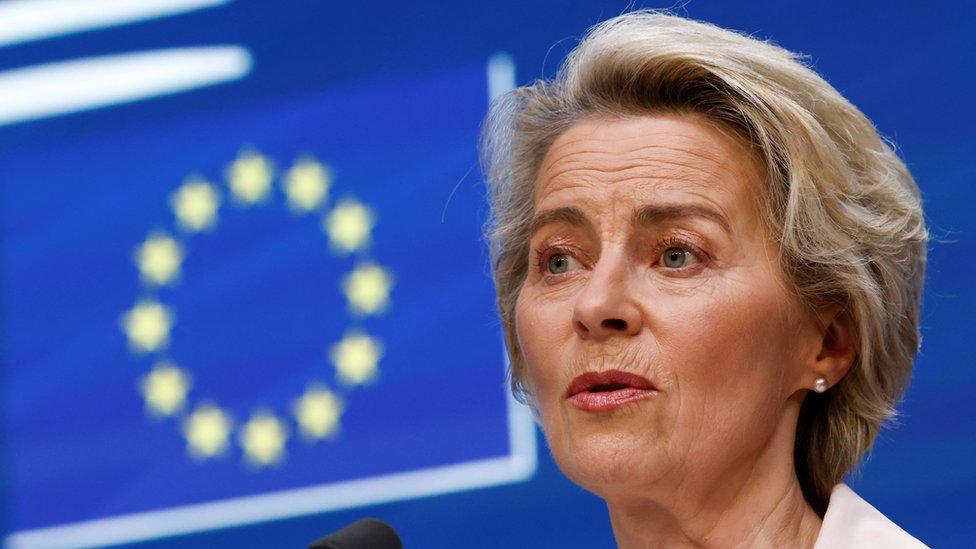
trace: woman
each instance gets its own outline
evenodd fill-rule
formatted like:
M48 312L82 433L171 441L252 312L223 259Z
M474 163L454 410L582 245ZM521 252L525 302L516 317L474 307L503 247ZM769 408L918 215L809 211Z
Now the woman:
M568 58L555 80L516 89L492 105L483 143L492 209L489 234L499 306L510 354L513 391L533 408L560 469L573 481L605 499L619 547L728 546L818 547L923 547L841 482L858 463L907 386L920 340L918 326L927 237L919 191L907 169L866 118L795 55L776 46L709 25L650 10L621 15L594 28Z

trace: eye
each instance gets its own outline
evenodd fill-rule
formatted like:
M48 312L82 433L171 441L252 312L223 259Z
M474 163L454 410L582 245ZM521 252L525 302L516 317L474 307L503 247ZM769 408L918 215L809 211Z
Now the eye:
M661 257L661 264L667 268L678 269L693 264L699 260L693 251L678 247L668 247L663 253Z
M546 269L549 274L562 274L578 266L578 262L569 254L565 253L556 253L549 257L546 263Z

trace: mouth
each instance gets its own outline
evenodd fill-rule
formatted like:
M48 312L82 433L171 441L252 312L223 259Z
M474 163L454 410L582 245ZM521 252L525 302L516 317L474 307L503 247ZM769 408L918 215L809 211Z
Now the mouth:
M647 379L638 375L618 370L608 370L600 372L587 372L573 379L567 389L565 396L573 405L582 410L590 412L605 412L613 410L625 404L650 397L657 393L655 386Z

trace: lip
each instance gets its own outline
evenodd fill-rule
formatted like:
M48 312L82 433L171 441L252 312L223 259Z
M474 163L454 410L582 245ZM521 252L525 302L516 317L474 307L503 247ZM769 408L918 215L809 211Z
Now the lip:
M608 412L628 403L644 399L654 395L657 391L653 384L647 379L639 375L619 370L608 370L600 372L587 372L573 379L568 388L565 396L574 406L584 411L593 412ZM620 386L611 390L605 390L590 392L594 387L602 386Z

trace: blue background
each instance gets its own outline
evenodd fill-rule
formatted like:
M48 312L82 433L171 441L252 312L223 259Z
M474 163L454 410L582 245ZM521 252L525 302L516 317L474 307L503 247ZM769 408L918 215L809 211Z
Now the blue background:
M6 522L19 528L67 510L56 503L63 487L48 485L22 513L18 495L40 487L22 469L43 441L17 435L34 421L47 425L86 398L106 420L122 422L105 435L126 437L125 420L144 426L143 416L120 418L112 409L142 406L129 378L113 376L110 369L79 370L107 353L126 354L119 330L96 332L115 339L98 342L84 335L91 318L70 318L92 304L68 302L114 294L119 303L100 304L113 321L139 291L128 253L154 224L164 223L166 196L173 185L119 186L119 178L146 162L174 170L159 180L182 178L190 165L215 179L242 144L253 144L283 162L308 148L335 151L342 165L334 188L340 195L344 185L375 206L381 221L399 214L419 225L416 244L376 233L376 259L409 273L446 258L425 245L431 238L463 252L446 270L487 277L475 224L462 216L484 216L477 175L464 176L476 160L476 135L485 97L467 96L490 54L503 50L514 57L520 84L553 72L587 26L626 10L625 2L360 3L240 1L219 8L0 49L0 69L118 52L192 45L236 43L247 45L256 60L252 73L241 81L125 106L0 128L0 175L3 188L3 272ZM970 4L880 3L874 6L823 3L686 2L679 13L773 40L789 49L810 54L816 68L893 140L919 183L933 235L922 321L924 343L898 428L883 432L853 488L898 524L933 547L968 547L976 536L972 495L976 490L976 417L971 400L976 386L976 358L970 346L976 331L976 292L970 280L976 271L976 222L972 216L976 110L972 103L975 11ZM299 546L362 516L376 516L396 526L408 547L497 546L613 546L604 503L565 480L552 463L540 434L540 466L530 482L133 544L139 547ZM497 325L490 317L457 315L442 322L484 328L453 344L483 358L466 382L498 385L489 357L498 354ZM341 116L364 111L371 90L387 99L391 85L429 102L408 102L410 111L389 117L397 126L380 128ZM388 335L411 314L418 315L434 296L422 285L394 289L394 307L371 328ZM94 250L76 247L77 233L61 234L50 219L67 219L92 228L98 215L130 208ZM264 252L294 264L313 260L297 230L272 219L248 219L287 236ZM17 367L27 355L38 364L71 361L76 377L57 394ZM314 129L299 113L313 113L360 132L350 152L370 147L383 162L341 155L345 140ZM188 260L179 299L207 293L201 279L246 290L250 281L220 278L219 265L195 264L202 274L195 275ZM66 265L92 275L57 294L32 291L51 279L36 275L47 267L61 273ZM490 286L483 281L445 286L452 299L468 298L479 315L489 310ZM436 332L404 336L400 356L422 357ZM69 454L47 464L53 474L70 463L95 468L112 465ZM431 184L429 200L390 190L392 184ZM331 290L310 301L308 314L319 319L337 294ZM84 388L115 391L133 401L114 406ZM54 326L30 315L44 306L63 307ZM36 181L58 182L56 210ZM193 321L209 328L217 323L203 303ZM154 456L127 456L128 467L152 463ZM253 353L272 346L273 340L255 336ZM449 194L459 180L459 192L439 225ZM252 311L274 311L276 300L255 303ZM435 91L450 91L454 81L461 93L439 101ZM297 110L295 118L280 118L284 104ZM116 378L130 384L115 389L102 383ZM69 339L43 340L58 328ZM383 384L354 394L375 397ZM181 440L156 428L165 444ZM412 148L402 146L411 131L417 136ZM490 455L498 448L475 448L470 451ZM294 341L295 354L312 342ZM277 272L275 286L293 275ZM71 210L77 200L94 209ZM365 117L380 122L382 112Z
M5 173L14 184L4 190L7 382L11 528L18 530L506 455L508 451L504 375L491 284L483 278L478 212L483 206L476 176L461 180L471 168L471 147L487 98L484 63L395 81L353 83L279 103L173 117L165 123L115 117L109 109L94 115L112 119L113 132L72 129L70 138L56 144L16 143L5 150ZM347 314L338 281L359 259L331 256L318 215L290 215L280 191L266 204L245 208L223 205L214 231L182 237L186 255L180 283L152 292L177 316L166 357L185 367L194 378L190 401L213 400L242 423L258 402L285 417L310 379L332 385L324 350L353 326L379 338L385 349L378 383L346 392L340 442L289 446L286 463L280 469L255 473L233 459L190 460L175 425L158 425L144 414L135 381L154 361L130 355L117 318L143 294L130 254L150 229L173 226L167 198L190 167L216 181L243 141L278 160L317 150L336 173L331 193L340 200L349 193L372 207L378 219L368 256L393 272L396 283L388 313L361 319Z

